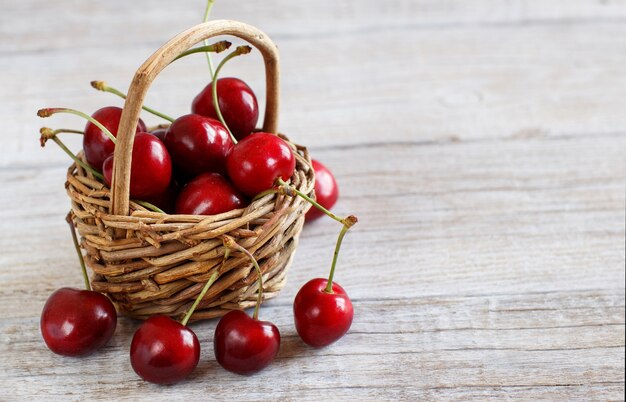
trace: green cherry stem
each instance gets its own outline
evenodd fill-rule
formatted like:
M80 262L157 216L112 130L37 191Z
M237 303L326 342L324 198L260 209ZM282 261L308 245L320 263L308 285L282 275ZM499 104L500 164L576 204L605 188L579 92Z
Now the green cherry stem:
M234 241L235 240L230 237L224 234L223 239L224 246L227 250L230 249L234 249L239 251L245 254L250 259L256 270L258 275L258 285L259 287L257 300L253 314L253 319L258 321L259 312L263 297L263 282L262 273L259 266L257 261L251 253L243 247Z
M211 10L214 3L214 0L208 0L207 3L204 14L203 21L203 22L207 22L208 21ZM211 79L213 77L214 72L212 60L209 53L205 53L208 66ZM204 45L207 46L208 44L208 39L204 39Z
M55 142L75 163L79 165L86 170L92 173L97 179L103 180L104 178L102 174L86 163L81 160L73 153L65 145L57 136L56 134L66 131L54 130L47 127L44 127L40 129L41 138L40 136L40 143L43 148L47 140L51 140Z
M68 133L83 134L82 132L75 130L61 129L53 130L47 127L40 128L40 143L43 148L48 140L52 140L77 164L94 175L98 179L102 181L105 179L102 174L76 156L58 137L57 134L62 133ZM156 206L145 201L137 200L131 200L134 202L152 211L165 214L165 212Z
M336 265L339 253L343 238L349 229L358 221L356 217L351 215L344 219L344 223L338 237L335 248L332 262L330 272L325 290L326 294L327 293L333 294L332 286L334 275Z
M42 108L37 113L38 116L43 118L51 116L58 113L63 113L72 114L83 118L95 125L103 131L115 145L116 139L110 131L106 127L96 120L90 116L82 112L73 109L65 108Z
M340 223L345 224L345 219L338 216L331 212L327 209L311 198L293 186L290 185L283 180L279 177L276 182L280 185L282 190L285 194L293 196L294 194L299 196L308 202L331 218Z
M109 86L103 81L91 81L91 86L95 89L100 91L105 92L111 93L120 97L123 99L126 99L127 95L115 88ZM142 109L154 115L169 121L172 122L175 120L173 118L167 115L157 111L147 106L142 105Z
M223 59L218 66L213 76L212 87L212 95L214 107L220 121L228 131L234 144L237 144L237 140L227 125L223 117L220 109L219 104L217 93L217 80L219 73L224 65L231 59L237 56L247 54L251 52L252 48L246 45L242 45L244 46L239 46L232 52Z
M156 206L148 202L139 200L131 200L134 202L154 212L165 214L165 212Z
M230 48L232 42L226 41L220 41L210 45L206 44L206 45L190 49L179 54L172 62L172 63L177 60L187 56L191 54L200 53L204 53L208 56L210 52L219 53Z
M84 280L86 290L91 290L91 286L89 280L88 274L87 273L83 255L82 254L75 231L75 229L71 217L71 213L66 216L66 220L70 227L73 243L75 247L78 256L82 271L82 275Z
M183 318L180 323L184 326L186 326L189 320L200 302L204 297L212 285L216 280L219 274L217 269L211 276L196 299Z

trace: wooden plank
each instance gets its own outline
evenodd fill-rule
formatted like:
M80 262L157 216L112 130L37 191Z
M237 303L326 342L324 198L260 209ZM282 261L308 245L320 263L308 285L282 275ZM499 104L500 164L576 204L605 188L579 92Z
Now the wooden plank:
M340 214L355 213L361 221L346 237L337 278L356 297L412 297L452 293L481 294L496 288L504 292L519 291L614 288L624 285L624 211L625 197L623 168L626 164L626 138L574 138L471 142L454 144L398 145L355 147L348 150L324 150L319 156L336 172L343 195L335 210ZM18 205L10 198L0 199L0 231L9 234L3 243L7 249L0 258L9 269L0 273L0 279L43 288L37 297L39 304L52 289L67 284L81 284L64 217L69 205L63 189L64 167L45 170L0 171L0 181L24 198ZM288 301L294 296L298 286L312 276L323 276L327 271L339 226L331 221L321 221L305 228L285 297ZM37 314L37 308L25 306L31 314ZM42 269L45 280L37 281ZM48 272L47 266L60 267ZM387 153L394 158L379 158Z
M333 37L306 37L280 40L283 68L281 130L313 148L390 141L448 141L489 138L545 137L568 135L625 135L626 117L622 105L622 88L626 87L626 78L622 72L626 56L626 25L600 19L595 22L566 25L460 26L442 30L437 28L388 30ZM39 53L23 53L0 59L0 86L13 97L0 108L0 117L11 135L4 137L0 167L37 164L56 165L67 159L63 153L38 152L38 129L42 126L83 128L84 123L75 117L55 117L45 120L32 117L39 107L55 105L70 106L89 112L108 104L122 104L113 95L97 93L88 86L89 80L102 79L125 91L135 70L167 37L151 43L146 35L142 44L132 47L120 43L114 48L90 48ZM207 82L206 64L200 56L178 62L158 78L147 99L147 104L176 116L188 113L190 101ZM244 77L261 97L264 90L262 64L258 54L228 64L228 74ZM80 140L68 140L74 149L80 149ZM148 123L158 123L157 119L145 115Z
M260 27L276 40L282 52L282 131L309 147L336 174L342 192L336 213L355 213L361 219L345 239L336 277L353 299L357 315L349 334L336 344L316 351L303 345L294 329L291 304L299 286L312 277L326 275L339 226L326 219L306 226L284 291L264 306L260 316L278 324L284 340L277 360L260 374L244 378L227 373L216 364L211 348L215 321L192 324L203 347L200 365L188 381L175 387L159 387L139 380L130 367L127 348L138 323L122 317L112 343L89 358L62 358L46 350L37 325L46 296L59 287L83 285L64 217L70 205L63 187L68 158L52 144L42 151L37 142L39 126L80 128L84 124L74 117L34 118L35 110L44 106L72 106L88 112L107 104L122 104L111 95L94 93L87 82L101 78L124 91L135 69L163 42L199 20L203 5L151 1L86 3L31 0L10 3L0 15L0 88L0 115L5 133L0 151L0 366L0 400L206 400L317 400L325 396L338 400L624 400L626 217L626 115L623 108L626 21L626 1L563 0L461 1L420 0L287 2L271 0L259 3L217 2L215 18L236 18ZM190 100L208 80L204 58L199 56L177 62L158 77L146 103L173 115L188 113ZM244 77L262 98L264 77L258 53L228 64L227 74ZM65 137L72 149L80 148L80 137Z
M264 307L262 316L275 322L282 329L282 349L271 369L245 379L246 396L253 399L271 394L278 398L312 400L322 392L331 391L340 399L356 397L372 400L419 397L460 398L499 397L511 393L527 399L551 396L566 399L591 393L616 398L623 378L624 350L624 292L612 291L550 292L502 295L407 298L391 300L355 300L357 318L346 338L328 348L313 350L302 344L295 334L290 311L284 305L271 302ZM5 340L0 351L14 356L12 374L24 384L4 396L26 398L45 394L51 397L77 396L100 400L123 397L130 399L158 392L158 398L165 400L182 395L194 399L204 394L218 395L218 399L231 399L241 395L242 378L220 370L212 356L211 345L215 321L192 324L203 345L201 363L191 379L178 387L158 387L138 380L130 368L127 355L128 344L137 323L122 318L112 343L88 359L60 358L45 350L34 327L38 322L32 317L3 320L1 325ZM281 382L277 378L298 378L297 382Z

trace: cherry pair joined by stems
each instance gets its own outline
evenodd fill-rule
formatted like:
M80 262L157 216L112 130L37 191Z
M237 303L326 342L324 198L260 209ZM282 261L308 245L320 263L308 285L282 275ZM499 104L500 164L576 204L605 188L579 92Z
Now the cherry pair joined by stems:
M42 311L40 322L40 327L43 338L49 349L55 353L66 356L77 356L89 354L108 343L114 333L117 322L117 316L115 308L109 299L102 294L91 290L83 258L70 216L68 215L67 221L70 226L72 237L80 262L85 283L86 290L65 287L57 290L48 298Z

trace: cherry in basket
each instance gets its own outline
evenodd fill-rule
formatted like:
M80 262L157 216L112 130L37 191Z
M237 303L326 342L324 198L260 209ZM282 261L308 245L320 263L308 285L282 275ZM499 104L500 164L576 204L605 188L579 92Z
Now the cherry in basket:
M236 144L227 158L226 165L229 176L237 188L247 195L252 197L262 192L273 188L279 179L289 180L295 170L295 157L289 145L277 135L268 133L258 132L248 136Z
M102 171L103 164L106 158L113 154L115 144L103 130L92 122L87 122L84 132L83 141L83 148L87 162L98 171ZM91 117L103 125L113 136L117 136L117 132L119 127L122 110L120 107L109 106L100 109L93 113ZM140 118L137 125L137 132L143 132L147 131L146 126Z
M218 78L216 91L220 110L226 123L237 140L241 140L254 131L258 120L259 112L257 100L253 91L245 82L240 79L232 77ZM192 105L192 113L198 114L216 119L219 119L213 100L213 84L211 81L194 99Z
M146 199L158 196L166 191L169 185L172 174L172 165L170 156L164 144L154 135L144 132L135 133L132 152L132 158L130 172L130 193L131 197L139 199ZM110 187L113 173L113 169L114 155L110 155L104 162L103 167L103 172L106 184Z
M218 173L205 173L198 176L188 183L181 192L176 202L176 214L205 215L213 215L244 207L247 203L245 198L228 180Z
M219 121L195 114L189 114L180 117L174 121L167 131L164 137L164 142L171 156L175 168L187 176L194 176L206 172L225 173L226 158L234 144L228 132Z

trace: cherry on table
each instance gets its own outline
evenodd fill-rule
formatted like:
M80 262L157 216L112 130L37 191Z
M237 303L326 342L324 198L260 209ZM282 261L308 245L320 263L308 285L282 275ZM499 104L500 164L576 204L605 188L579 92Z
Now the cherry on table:
M253 132L257 123L259 112L257 100L255 95L251 88L243 81L237 78L231 77L217 79L217 91L219 107L225 121L228 126L237 140L241 140ZM213 83L209 83L194 99L192 105L192 113L218 119L213 101L212 90Z
M263 295L263 282L262 273L256 260L250 252L235 242L231 237L224 235L222 239L227 253L234 249L244 253L251 261L257 272L258 288L257 301L252 318L244 312L239 310L232 310L222 317L216 327L214 338L214 353L217 361L224 369L238 374L247 375L258 372L270 364L278 353L280 346L280 332L275 325L267 321L260 321L258 317Z
M218 270L215 270L183 318L180 323L169 317L161 315L152 316L141 325L135 333L132 340L130 354L131 365L136 373L145 380L157 384L172 384L183 380L194 370L198 363L200 356L200 345L197 337L193 331L186 326L196 308L218 276Z
M339 193L338 186L334 176L328 168L318 161L313 159L312 162L312 166L315 173L315 189L316 201L322 206L328 210L332 208L338 199ZM310 208L305 216L305 220L308 222L315 220L324 215L324 212L316 208Z
M279 351L280 341L280 334L276 326L269 322L252 318L242 311L238 310L232 310L221 318L215 330L214 343L214 350L216 359L221 366L227 370L242 375L252 374L261 370L271 363Z
M257 132L246 137L235 145L226 160L228 175L239 190L250 197L254 196L273 187L278 179L289 180L295 169L295 157L290 146L275 134Z
M195 114L189 114L180 117L174 121L165 134L165 144L171 156L174 166L185 175L193 176L206 172L224 173L226 169L225 165L227 156L233 147L233 142L228 132L219 121Z
M306 283L298 292L294 301L293 307L296 330L304 342L313 347L322 347L330 344L341 338L350 328L353 318L353 306L345 290L336 283L332 283L332 293L325 292L329 280L323 278L315 278Z
M200 356L200 345L197 337L193 331L184 325L166 316L158 315L147 319L135 333L132 340L130 352L130 358L132 367L137 374L146 381L159 384L172 384L180 381L187 377L197 366Z
M65 287L57 290L49 297L43 309L40 322L41 333L48 348L55 353L66 356L78 356L88 354L105 345L111 338L115 330L117 322L117 316L115 308L109 299L102 294L94 291L69 288Z
M166 191L170 183L172 172L172 165L170 156L164 144L154 135L144 132L140 132L135 135L132 152L132 157L130 173L130 196L134 198L142 200L158 196ZM104 162L103 167L103 173L106 184L110 187L111 185L114 155L110 155Z
M83 140L83 149L87 163L98 171L102 171L103 161L114 152L115 145L107 135L99 128L94 124L90 122L85 125ZM108 106L98 110L91 115L95 119L108 129L116 137L119 126L122 112L120 107ZM139 118L136 131L143 132L147 131L146 127L143 121Z
M245 197L225 178L221 175L217 173L205 173L198 176L188 183L181 192L176 202L175 214L208 215L213 215L244 207L246 203Z

